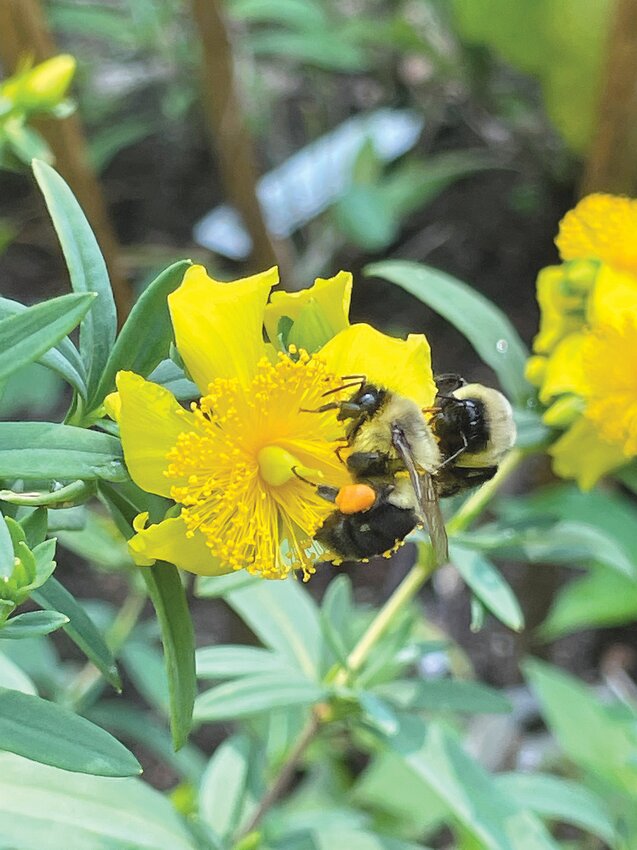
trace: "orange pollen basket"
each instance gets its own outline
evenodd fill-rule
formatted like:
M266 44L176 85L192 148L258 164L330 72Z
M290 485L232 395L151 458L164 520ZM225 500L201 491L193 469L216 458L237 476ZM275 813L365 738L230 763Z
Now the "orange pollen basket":
M376 494L374 490L371 486L364 484L344 485L339 491L335 499L335 504L340 511L345 514L354 514L370 509L376 500Z

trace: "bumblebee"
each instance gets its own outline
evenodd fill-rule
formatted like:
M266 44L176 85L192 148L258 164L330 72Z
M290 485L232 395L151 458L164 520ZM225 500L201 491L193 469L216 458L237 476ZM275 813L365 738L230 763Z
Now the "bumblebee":
M454 374L446 374L435 377L438 390L429 424L442 456L442 462L434 474L436 491L441 498L454 495L462 491L479 485L492 478L504 456L515 444L516 432L511 405L501 393L494 389L476 383L467 384L461 376Z
M337 510L326 519L316 536L318 541L326 544L341 559L360 560L392 550L419 524L424 524L431 538L438 564L448 560L447 539L431 472L443 462L441 452L422 411L415 402L367 381L365 376L349 376L343 379L353 381L329 393L354 387L358 388L348 400L325 403L313 413L336 409L338 420L347 422L344 440L350 451L345 462L356 484L347 486L339 491L319 486L318 493L335 502ZM359 500L347 501L350 486L366 488L355 492L366 495Z

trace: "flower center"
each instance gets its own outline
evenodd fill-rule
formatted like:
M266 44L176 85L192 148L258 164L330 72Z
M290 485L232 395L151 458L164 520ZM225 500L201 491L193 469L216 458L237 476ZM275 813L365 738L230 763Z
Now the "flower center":
M180 504L189 535L202 534L213 554L229 566L278 579L294 569L302 569L307 576L311 572L318 553L311 537L333 507L322 499L306 480L322 479L338 487L350 480L335 451L342 429L333 412L307 413L324 403L323 394L341 382L329 374L320 360L301 352L296 362L282 354L274 365L264 357L249 386L236 379L217 379L210 384L208 394L192 407L196 429L181 434L168 456L167 477L172 480L171 496Z

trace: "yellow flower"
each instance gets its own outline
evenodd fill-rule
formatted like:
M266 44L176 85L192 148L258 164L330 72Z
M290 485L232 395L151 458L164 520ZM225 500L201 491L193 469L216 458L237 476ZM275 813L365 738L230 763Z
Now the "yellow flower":
M64 98L73 78L76 68L76 62L73 56L66 54L60 54L37 65L19 72L5 81L0 88L0 95L27 109L45 109L55 106Z
M569 211L561 222L556 244L564 260L594 258L612 267L637 275L637 200L605 194L591 194L582 199L573 210Z
M582 416L550 447L549 452L553 459L553 470L559 477L576 480L581 490L590 490L602 476L625 463L626 459L620 447L602 440L595 426L589 420Z
M174 499L181 512L149 527L147 514L138 516L130 546L137 563L144 566L160 558L197 574L214 575L242 568L267 578L281 578L300 568L308 578L323 551L312 537L334 507L318 496L315 489L295 475L295 469L311 479L340 487L350 479L335 452L342 429L333 412L307 413L325 403L324 393L341 386L342 376L361 372L359 366L369 364L368 378L395 391L407 390L423 406L431 405L435 391L431 370L429 347L424 337L411 337L405 342L388 338L365 325L349 327L331 340L316 357L297 350L273 356L263 338L263 321L269 292L276 280L276 269L231 283L212 281L201 266L190 267L179 288L168 299L178 350L203 397L186 411L167 390L127 371L117 375L118 398L108 399L108 409L117 414L127 467L134 481L146 491Z

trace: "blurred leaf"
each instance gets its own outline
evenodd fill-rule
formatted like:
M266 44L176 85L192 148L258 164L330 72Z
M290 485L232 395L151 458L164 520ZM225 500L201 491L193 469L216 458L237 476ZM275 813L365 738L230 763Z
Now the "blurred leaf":
M51 576L46 583L32 593L32 598L42 607L48 610L58 612L68 617L69 622L62 627L67 634L116 690L121 690L121 683L114 658L104 639L82 606L55 578Z
M263 581L260 577L252 575L243 569L239 571L218 577L197 576L195 580L195 595L202 598L223 598L232 591L248 586L261 584Z
M322 3L317 0L269 0L266 5L260 0L230 0L229 6L232 16L239 20L251 23L278 23L286 27L292 27L310 32L325 29L330 22Z
M517 801L518 805L529 809L541 816L553 820L573 824L599 837L608 845L613 846L618 837L609 814L604 808L600 800L590 791L577 783L554 776L539 774L508 773L496 777L496 782L508 796Z
M311 705L326 697L326 689L304 678L294 671L289 671L284 673L271 673L245 677L219 685L199 695L195 705L195 719L200 722L211 722L242 717L248 717L264 712L296 705Z
M9 578L13 572L15 564L15 556L12 538L2 513L0 511L0 579Z
M637 724L613 718L608 709L595 699L588 689L572 677L554 667L537 660L527 660L523 666L523 670L542 706L544 718L567 756L577 764L593 772L601 775L633 796L637 795L637 764L630 764L629 754L637 752Z
M503 623L516 631L520 631L524 625L524 617L516 597L508 584L492 563L481 554L459 543L452 543L450 547L451 560L473 592L492 613Z
M161 723L149 712L143 710L132 704L114 700L101 700L98 704L91 707L87 713L88 719L118 736L141 745L147 750L195 785L201 780L206 761L202 754L191 745L186 745L178 752L174 751L171 737L165 725Z
M127 641L121 651L121 662L134 685L144 699L160 714L168 718L170 717L170 698L166 666L159 649L152 645L133 638Z
M35 637L48 634L68 623L68 618L64 615L54 611L33 611L14 616L0 630L0 639L22 639Z
M438 679L424 680L412 679L410 680L396 680L385 685L378 686L375 691L401 709L409 711L423 710L447 712L456 711L475 713L509 713L513 708L505 695L479 682L447 679Z
M80 295L72 294L54 298L28 308L0 320L0 380L4 380L19 368L38 359L53 347L73 329L88 312L93 303L95 296L90 293Z
M37 695L36 687L30 677L22 670L20 666L4 654L0 636L0 689L5 688L21 692L25 694Z
M416 297L456 327L471 343L482 360L495 371L506 393L522 406L532 391L524 376L525 364L529 355L517 332L505 314L480 293L445 273L424 265L407 261L389 260L367 266L364 273L368 276L378 276L398 285Z
M351 647L350 627L352 620L352 613L353 603L350 579L343 574L334 578L329 584L322 602L320 614L320 621L323 634L337 661L345 665L347 664L347 657Z
M358 829L346 824L340 826L336 825L321 826L317 825L316 829L307 834L307 841L301 841L296 845L290 846L289 850L333 850L337 848L347 848L347 850L428 850L422 844L415 844L369 831Z
M37 131L24 122L23 117L14 117L4 121L2 127L4 138L15 157L22 163L28 166L34 158L47 161L53 161L53 154L45 140Z
M196 653L196 661L197 677L201 679L226 679L272 672L284 672L288 666L287 660L274 652L256 647L236 645L221 645L199 648Z
M586 576L573 579L558 590L548 614L540 628L540 634L544 640L553 640L558 637L586 628L605 627L619 625L637 620L637 583L605 567L595 565Z
M77 350L69 338L64 337L54 347L39 358L39 363L56 372L65 380L84 398L86 394L86 375L84 366ZM8 317L21 314L29 308L24 305L6 298L0 297L0 320Z
M353 244L368 251L377 251L390 245L398 235L401 223L399 215L388 201L386 191L382 185L352 185L333 207L333 213L337 229Z
M359 691L355 694L362 710L362 718L365 723L380 731L383 735L390 736L396 733L398 726L398 719L386 693L384 699L377 694L364 691Z
M219 745L211 758L202 780L199 792L199 814L220 837L230 839L240 823L249 769L253 748L249 738L244 735L233 735Z
M172 265L160 274L144 291L133 307L113 347L93 397L93 403L100 403L107 394L115 389L115 375L120 370L131 370L143 376L149 375L152 371L168 353L173 334L168 307L167 296L181 284L186 271L192 264L188 261L181 261Z
M85 318L80 327L80 351L87 373L88 407L90 411L92 401L115 341L117 325L116 309L105 263L94 235L81 208L70 189L60 175L45 163L36 160L33 164L33 171L44 197L64 254L73 289L79 293L97 293L98 302Z
M308 593L294 578L281 581L265 581L257 579L256 583L249 583L227 593L224 598L265 645L289 659L310 678L314 679L318 677L322 646L318 609Z
M354 43L344 40L337 32L315 31L302 32L273 29L264 29L251 35L250 47L256 56L269 56L275 58L280 62L287 59L334 73L356 73L366 70L370 63L364 50Z
M107 850L198 850L186 828L164 795L137 779L120 779L80 776L41 765L7 754L0 754L0 820L2 824L2 838L7 847L15 846L28 850Z
M481 843L485 850L557 850L557 846L538 819L524 807L520 807L497 786L494 779L475 761L467 755L443 727L435 723L425 724L417 718L407 717L402 720L400 732L387 740L391 749L402 757L411 770L430 787L442 799L469 834Z
M83 528L77 531L60 532L57 539L67 549L101 567L111 570L117 570L128 567L132 567L132 562L124 539L109 516L100 515L91 510L87 512L86 522Z
M130 17L115 8L88 5L80 7L55 4L51 6L49 14L52 26L57 30L72 36L79 36L83 39L96 38L118 44L127 48L134 48L136 44L136 31L131 25Z
M161 627L161 635L169 684L171 730L175 749L179 749L186 742L192 723L192 714L196 691L194 633L185 593L177 568L172 565L158 562L154 567L143 568L142 573Z
M43 422L0 422L0 479L57 479L69 481L74 479L116 481L126 480L127 474L124 466L120 441L110 435L66 425Z
M39 762L67 770L101 776L130 776L141 772L141 767L132 754L121 744L105 731L70 711L39 697L14 690L0 688L0 748Z

